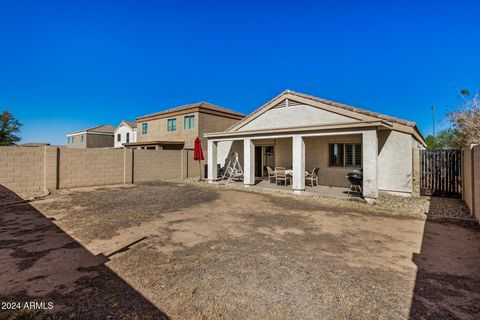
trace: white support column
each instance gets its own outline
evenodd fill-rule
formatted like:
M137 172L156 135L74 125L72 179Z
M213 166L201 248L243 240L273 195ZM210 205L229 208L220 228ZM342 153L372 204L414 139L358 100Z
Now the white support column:
M253 141L249 138L245 138L244 141L244 185L246 186L250 186L255 184L255 171L254 154L254 150L255 150Z
M211 183L217 180L217 143L216 141L208 140L207 147L208 145L208 182Z
M362 152L363 174L363 195L367 202L372 203L374 199L378 198L378 181L377 176L378 168L377 164L378 160L378 140L376 128L372 130L364 131L362 135Z
M292 157L293 175L292 188L294 191L294 193L300 193L305 190L305 144L302 136L292 136Z

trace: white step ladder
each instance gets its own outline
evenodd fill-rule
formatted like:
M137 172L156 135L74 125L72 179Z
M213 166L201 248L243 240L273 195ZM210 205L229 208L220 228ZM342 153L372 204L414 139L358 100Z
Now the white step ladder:
M233 179L236 180L242 180L244 175L241 165L240 165L237 152L233 152L230 157L226 168L222 177L222 182L226 179L228 180L224 183L227 184Z

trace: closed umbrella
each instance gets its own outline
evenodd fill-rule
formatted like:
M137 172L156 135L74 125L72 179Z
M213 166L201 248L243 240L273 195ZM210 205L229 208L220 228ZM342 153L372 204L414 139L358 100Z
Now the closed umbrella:
M201 139L197 136L194 143L194 160L199 162L200 180L202 180L201 167L201 161L204 160L204 157L202 148Z

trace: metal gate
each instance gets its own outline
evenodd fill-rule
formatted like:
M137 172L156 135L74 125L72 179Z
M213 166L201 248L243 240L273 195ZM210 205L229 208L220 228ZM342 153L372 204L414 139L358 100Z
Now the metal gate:
M422 195L430 195L446 197L461 197L462 190L461 187L461 168L462 158L461 150L437 150L433 151L427 150L420 150L420 191Z

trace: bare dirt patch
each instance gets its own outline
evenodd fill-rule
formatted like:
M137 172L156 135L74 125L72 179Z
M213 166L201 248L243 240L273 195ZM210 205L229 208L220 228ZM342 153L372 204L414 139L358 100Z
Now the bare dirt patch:
M142 224L160 217L167 212L184 209L206 202L212 201L218 196L215 192L195 187L164 182L112 188L106 187L75 189L57 192L53 197L43 200L36 201L32 204L41 211L46 207L50 216L59 219L59 224L69 230L73 230L75 236L86 243L96 239L108 239L118 234L118 230L129 227ZM76 234L75 230L82 230Z
M370 207L352 202L323 201L170 183L160 183L140 186L76 190L55 194L33 204L47 217L56 217L55 222L97 256L102 252L108 257L104 271L119 276L132 290L129 297L134 305L137 292L163 313L174 319L405 319L437 318L460 319L476 319L480 316L478 281L480 277L480 234L478 227L430 221L417 213L394 213L379 206ZM24 276L17 287L41 287L52 276L45 272L47 261L61 261L61 251L44 248L29 262L31 248L10 241L26 227L11 225L11 237L2 239L9 248L8 258L15 262L15 272L22 274L37 267L40 272ZM94 292L102 292L114 302L119 299L103 288L100 279L87 282L86 288L79 291L78 296L85 295L87 287ZM153 314L151 308L142 313L137 304L136 317L147 318ZM71 278L75 284L85 275L77 271ZM100 304L96 314L108 314L108 307ZM75 245L67 242L61 250L74 250ZM82 273L91 269L80 268Z

